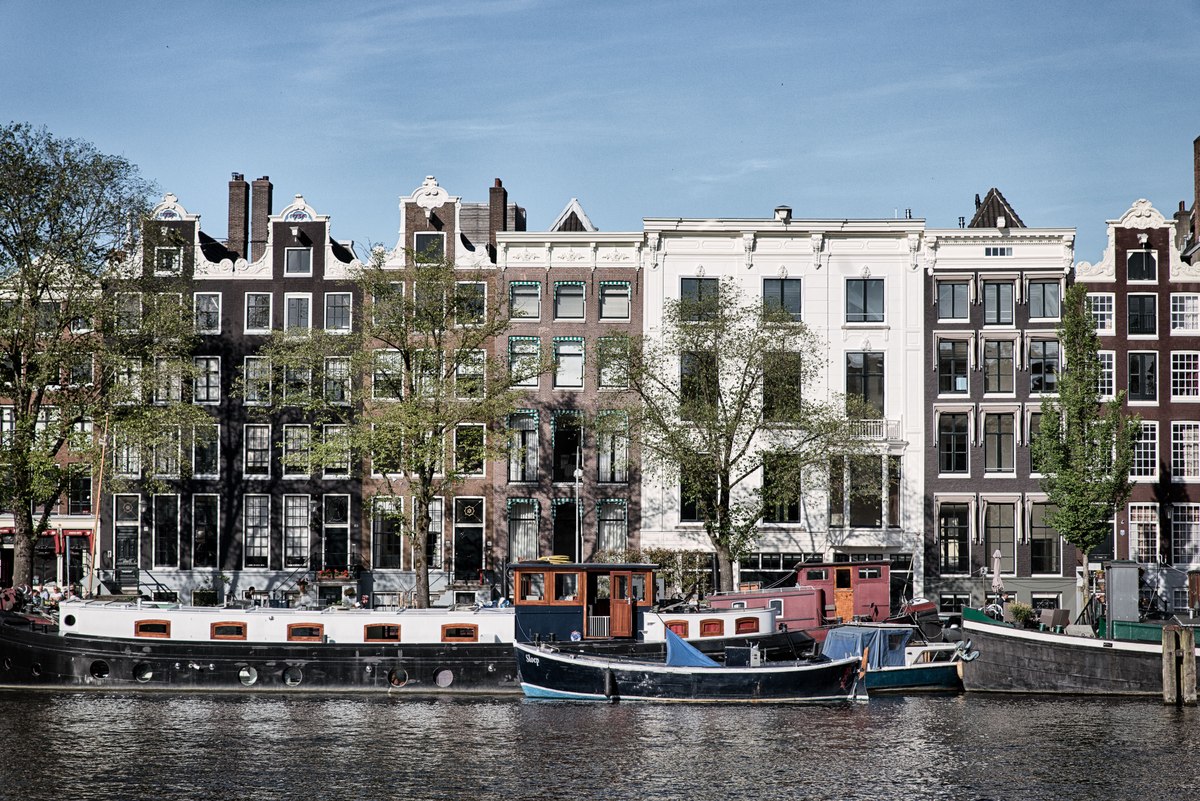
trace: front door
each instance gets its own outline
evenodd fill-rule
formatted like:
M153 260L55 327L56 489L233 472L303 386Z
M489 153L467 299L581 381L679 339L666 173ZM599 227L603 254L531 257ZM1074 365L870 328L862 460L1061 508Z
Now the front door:
M852 583L852 567L837 567L835 571L835 588L834 593L835 615L841 622L850 622L854 615L854 593Z
M554 506L553 524L554 522L552 554L567 556L571 562L580 561L576 546L577 540L577 508L575 502L570 502Z
M610 621L610 628L611 636L615 638L630 638L634 636L634 616L633 612L635 603L632 593L632 574L628 572L615 572L611 574Z
M118 525L115 531L114 563L116 579L121 588L136 591L139 585L138 556L138 530L136 526Z

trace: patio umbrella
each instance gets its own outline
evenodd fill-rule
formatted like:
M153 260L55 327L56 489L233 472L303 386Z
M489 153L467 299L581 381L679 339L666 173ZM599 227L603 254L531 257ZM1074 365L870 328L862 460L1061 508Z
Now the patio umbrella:
M1001 577L1001 566L1002 554L1000 550L996 549L992 556L992 590L998 594L1003 592L1004 588L1004 584Z

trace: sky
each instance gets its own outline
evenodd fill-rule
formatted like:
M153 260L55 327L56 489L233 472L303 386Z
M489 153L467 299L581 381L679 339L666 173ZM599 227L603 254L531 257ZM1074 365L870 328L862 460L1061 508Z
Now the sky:
M1149 5L1126 2L791 2L459 0L452 2L53 2L0 0L5 42L0 51L0 122L29 122L129 159L163 192L173 192L212 237L226 237L229 174L272 178L277 213L298 193L331 221L335 238L395 245L399 197L410 195L428 174L464 201L484 202L495 177L527 211L529 230L545 230L573 197L602 231L639 231L644 217L770 217L776 204L790 205L796 218L892 217L911 212L932 227L953 227L974 212L974 196L997 186L1029 227L1077 227L1076 260L1099 261L1105 245L1105 223L1146 197L1166 216L1194 200L1192 142L1199 134L1200 3L1178 0Z

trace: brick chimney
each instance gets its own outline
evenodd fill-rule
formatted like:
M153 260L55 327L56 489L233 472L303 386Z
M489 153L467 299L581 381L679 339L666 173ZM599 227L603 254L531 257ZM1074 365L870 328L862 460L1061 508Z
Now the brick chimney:
M264 176L252 182L251 205L251 215L250 262L258 261L265 251L268 238L269 218L272 213L272 203L273 187L268 176Z
M229 184L228 227L228 237L226 241L226 248L238 257L246 258L247 254L249 227L249 212L250 188L242 173L234 172Z
M496 232L507 230L507 213L508 197L507 190L503 187L501 179L495 178L493 187L489 189L489 235L488 246L493 262L496 260Z

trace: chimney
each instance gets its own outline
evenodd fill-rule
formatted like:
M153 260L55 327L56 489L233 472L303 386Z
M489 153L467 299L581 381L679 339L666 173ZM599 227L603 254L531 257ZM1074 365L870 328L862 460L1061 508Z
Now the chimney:
M488 247L494 262L496 258L496 232L507 230L507 214L508 196L500 178L495 178L493 187L489 189L489 234Z
M237 257L245 258L247 254L248 236L250 188L242 173L234 172L229 184L228 227L228 236L225 247Z
M261 258L265 251L268 239L269 218L272 213L272 201L273 187L268 176L264 176L252 182L251 209L251 231L250 248L251 252L249 261L253 262Z

